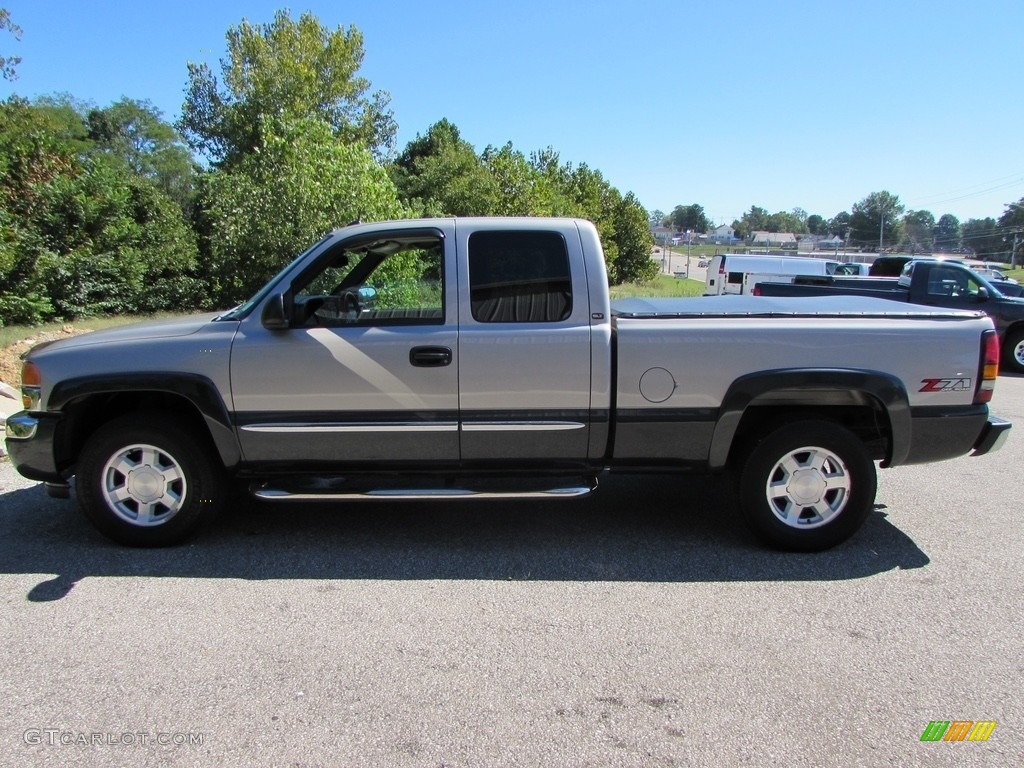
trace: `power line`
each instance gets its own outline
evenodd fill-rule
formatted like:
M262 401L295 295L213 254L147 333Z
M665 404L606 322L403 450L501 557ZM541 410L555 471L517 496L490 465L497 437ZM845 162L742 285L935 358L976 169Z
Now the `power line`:
M1024 186L1024 171L1019 171L1012 174L996 178L973 185L939 193L933 196L928 196L915 201L928 206L944 203L954 202L979 196L993 192L1014 187L1019 185Z

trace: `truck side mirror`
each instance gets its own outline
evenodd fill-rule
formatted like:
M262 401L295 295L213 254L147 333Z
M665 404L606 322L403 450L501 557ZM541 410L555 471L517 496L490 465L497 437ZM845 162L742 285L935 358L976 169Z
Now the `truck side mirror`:
M284 293L276 293L269 298L265 304L261 316L261 322L264 328L274 331L279 330L286 330L291 326L285 310Z
M990 293L988 289L984 286L980 286L976 294L977 298L976 300L980 303L981 302L988 301L990 297Z

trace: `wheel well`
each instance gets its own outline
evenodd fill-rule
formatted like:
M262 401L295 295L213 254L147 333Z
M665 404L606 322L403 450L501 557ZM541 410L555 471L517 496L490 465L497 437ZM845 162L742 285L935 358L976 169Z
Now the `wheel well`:
M63 410L65 415L58 433L55 448L57 465L64 472L73 468L87 440L99 427L113 419L129 413L154 412L172 417L200 439L207 439L213 448L212 438L202 415L196 406L183 396L168 392L130 392L98 393L82 397L67 403Z
M873 460L884 460L890 455L892 444L892 429L888 414L880 401L871 395L856 391L776 391L753 400L743 414L731 445L727 466L742 466L750 452L766 436L784 425L798 421L816 420L836 423L848 429L864 443Z

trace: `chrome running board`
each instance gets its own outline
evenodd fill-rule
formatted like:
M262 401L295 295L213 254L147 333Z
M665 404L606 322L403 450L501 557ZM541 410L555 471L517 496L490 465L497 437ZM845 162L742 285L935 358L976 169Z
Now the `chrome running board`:
M344 490L326 487L311 487L291 489L276 487L266 484L255 488L252 492L255 498L267 501L434 501L469 499L527 499L531 500L573 498L587 496L597 488L597 478L591 478L585 484L543 489L530 489L512 490L460 488L380 488L361 490Z

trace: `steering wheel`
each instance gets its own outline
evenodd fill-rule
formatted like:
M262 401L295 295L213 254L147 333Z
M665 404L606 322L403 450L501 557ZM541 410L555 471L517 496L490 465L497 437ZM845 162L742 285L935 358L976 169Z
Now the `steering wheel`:
M340 296L342 303L343 311L347 314L351 313L353 319L357 319L362 311L359 295L357 290L348 289L342 292Z

